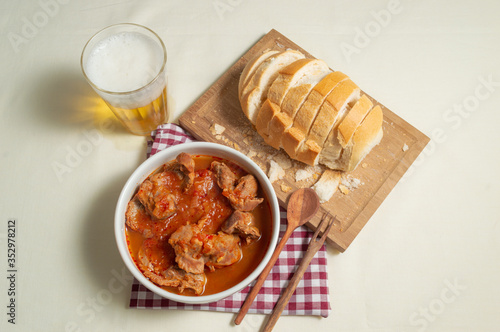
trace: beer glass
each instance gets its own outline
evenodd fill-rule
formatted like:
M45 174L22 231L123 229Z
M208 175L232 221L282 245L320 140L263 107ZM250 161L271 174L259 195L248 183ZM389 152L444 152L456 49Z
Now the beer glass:
M108 105L115 115L130 132L137 135L147 135L159 125L168 121L166 64L167 56L164 44L158 35L144 26L128 23L109 26L96 33L86 44L81 55L81 65L84 76L92 87Z

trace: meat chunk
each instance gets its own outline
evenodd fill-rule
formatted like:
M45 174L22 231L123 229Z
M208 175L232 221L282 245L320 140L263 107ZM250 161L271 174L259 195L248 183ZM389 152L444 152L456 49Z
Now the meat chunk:
M203 273L204 270L205 260L201 254L203 247L203 242L197 237L200 233L199 227L197 225L187 224L187 225L179 227L171 236L168 243L173 247L176 255L175 260L181 269L196 274Z
M206 262L207 267L214 272L215 268L219 268L231 265L237 262L241 259L242 255L240 244L240 238L236 235L232 235L220 232L216 235L206 235L204 243L203 252Z
M227 197L235 210L247 211L251 211L264 200L261 198L256 198L258 187L258 183L254 176L250 174L244 176L238 179L238 178L226 164L214 161L211 165L212 170L216 173L217 182L219 186L223 191L223 195Z
M180 292L183 292L185 288L193 289L198 296L203 293L206 282L206 275L203 273L199 274L195 274L187 272L179 268L172 266L163 273L163 278L164 286L169 286L178 288Z
M170 182L169 175L166 171L153 175L150 179L146 179L141 185L136 195L145 208L149 215L154 219L165 219L173 215L176 211L176 206L178 198L169 188L166 184Z
M260 238L261 234L259 229L254 226L254 216L249 212L243 212L237 210L226 220L222 227L222 231L228 234L235 234L239 235L244 238L247 244L248 244Z
M233 191L238 179L237 177L227 165L221 162L213 161L211 164L211 169L215 172L217 180L218 186L224 191L229 191L229 192Z
M179 170L185 174L192 173L195 171L195 163L191 155L187 153L183 152L181 152L176 158L177 163L179 164Z
M257 193L258 189L258 185L257 181L253 175L249 174L242 177L238 180L238 183L232 192L227 196L235 210L246 211L251 211L258 205L263 201L263 198L256 198Z
M136 232L141 233L144 237L149 238L153 236L153 231L151 227L151 218L145 209L136 196L128 202L125 218L126 225Z
M147 243L146 241L153 241L153 238L145 241L138 254L138 265L146 277L159 286L166 286L177 287L181 293L186 289L192 289L198 295L203 292L206 281L206 276L204 273L196 274L184 271L176 266L166 264L167 260L152 256L151 243ZM158 244L154 242L153 246Z
M216 268L231 265L240 260L242 255L239 243L239 237L236 235L232 235L221 232L217 234L208 234L200 231L200 225L186 224L173 233L169 240L169 244L173 247L176 255L175 260L181 269L193 273L203 273L205 264L212 271Z
M178 170L181 174L183 179L182 188L183 192L187 192L193 183L195 175L194 170L195 172L195 163L191 155L187 153L183 152L176 157L177 166Z

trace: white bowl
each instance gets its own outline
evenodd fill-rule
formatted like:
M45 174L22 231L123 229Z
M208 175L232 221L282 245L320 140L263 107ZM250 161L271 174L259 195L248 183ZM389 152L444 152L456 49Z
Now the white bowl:
M127 268L140 283L156 294L174 301L191 304L215 302L231 295L243 289L258 277L270 259L275 249L279 233L280 217L278 201L272 185L263 171L250 158L235 150L219 144L203 142L194 142L173 146L155 154L140 165L132 174L124 186L119 197L115 213L115 237L120 254ZM272 219L272 233L269 247L261 262L249 276L236 285L224 291L212 295L190 296L179 295L167 291L158 286L145 277L135 264L128 249L125 232L125 214L127 205L139 186L149 175L163 164L175 159L180 152L184 152L194 155L206 155L218 157L234 162L256 177L268 200L270 206Z

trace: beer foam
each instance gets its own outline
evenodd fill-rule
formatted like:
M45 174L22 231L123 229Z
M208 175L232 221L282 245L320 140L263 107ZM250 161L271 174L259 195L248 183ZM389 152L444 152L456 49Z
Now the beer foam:
M158 74L163 63L163 50L154 40L147 36L132 32L126 32L112 35L101 41L91 50L85 68L86 73L89 79L100 89L115 92L123 92L132 91L143 87L152 81Z

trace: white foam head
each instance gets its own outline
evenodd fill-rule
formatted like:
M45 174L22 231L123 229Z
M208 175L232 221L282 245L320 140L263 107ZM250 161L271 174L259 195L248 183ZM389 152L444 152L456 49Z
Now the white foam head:
M158 97L161 93L166 84L164 70L166 55L160 42L142 33L131 31L127 31L109 35L93 44L88 46L87 54L83 63L84 72L102 97L114 106L126 108L134 108L146 105ZM138 90L144 87L147 89ZM124 92L132 92L127 94Z

